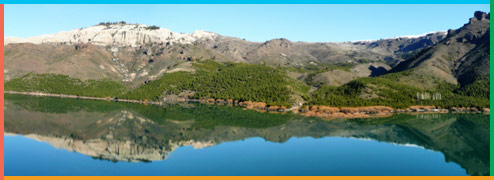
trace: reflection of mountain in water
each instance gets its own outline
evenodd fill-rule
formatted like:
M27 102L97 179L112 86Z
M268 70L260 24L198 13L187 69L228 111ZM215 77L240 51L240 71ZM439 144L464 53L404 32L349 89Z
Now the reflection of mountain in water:
M99 101L94 101L40 97L30 97L15 95L5 95L5 132L24 135L31 138L47 142L56 147L78 152L96 158L118 161L152 161L166 159L169 153L181 146L191 146L198 148L213 146L222 142L242 140L251 137L261 137L272 142L284 142L293 137L330 137L335 136L371 139L391 143L422 146L424 148L442 152L447 160L458 163L472 175L489 175L489 116L475 114L437 114L397 115L386 118L376 119L339 120L327 121L293 115L262 113L233 107L198 104L169 105L161 107Z

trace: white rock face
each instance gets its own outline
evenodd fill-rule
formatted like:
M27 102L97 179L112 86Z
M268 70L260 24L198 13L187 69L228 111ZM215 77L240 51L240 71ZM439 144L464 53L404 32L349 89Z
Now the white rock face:
M213 39L218 36L218 34L204 31L196 31L190 34L173 32L167 29L162 28L156 29L149 29L147 25L135 24L115 24L111 25L100 25L79 29L75 29L71 31L64 31L54 34L42 35L28 38L8 37L5 38L4 45L12 43L31 43L35 44L48 43L67 43L71 44L82 43L88 43L105 46L107 45L116 46L130 46L134 47L148 43L171 43L169 44L177 43L188 44L200 39Z

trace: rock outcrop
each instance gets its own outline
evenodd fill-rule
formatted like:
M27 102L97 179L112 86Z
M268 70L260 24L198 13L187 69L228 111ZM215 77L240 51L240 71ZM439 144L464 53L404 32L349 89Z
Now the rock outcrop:
M171 44L176 43L185 44L189 44L200 39L213 39L218 35L214 33L203 31L196 31L190 34L180 33L173 32L167 29L161 28L150 28L150 26L139 24L113 24L109 25L98 25L86 28L75 29L71 31L63 31L59 33L37 36L24 39L22 38L13 38L7 37L5 40L4 45L15 43L29 43L38 44L47 43L66 44L89 43L104 46L130 46L135 47L146 44Z

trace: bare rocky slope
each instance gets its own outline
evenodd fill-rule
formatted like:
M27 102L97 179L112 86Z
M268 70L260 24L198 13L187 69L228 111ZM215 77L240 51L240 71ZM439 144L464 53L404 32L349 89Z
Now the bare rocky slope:
M446 38L439 43L424 49L408 60L401 63L392 69L390 72L396 72L409 71L409 75L401 77L402 82L414 84L421 84L425 87L432 87L436 85L433 80L445 81L454 84L468 85L479 78L489 78L490 66L490 15L483 12L476 12L469 22L462 27L456 30L449 30Z

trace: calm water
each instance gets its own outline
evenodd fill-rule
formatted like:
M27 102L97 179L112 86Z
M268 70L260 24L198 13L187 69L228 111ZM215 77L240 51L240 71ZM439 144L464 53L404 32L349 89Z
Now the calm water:
M197 104L184 104L153 106L109 102L12 95L5 95L5 175L211 175L489 175L489 116L463 114L394 115L386 118L377 118L330 121L287 114L260 113L234 107Z

